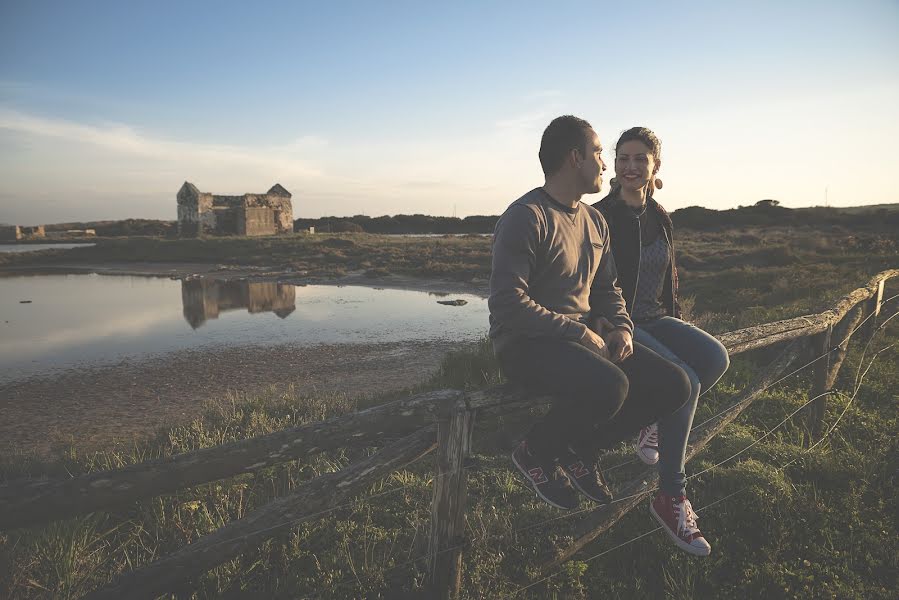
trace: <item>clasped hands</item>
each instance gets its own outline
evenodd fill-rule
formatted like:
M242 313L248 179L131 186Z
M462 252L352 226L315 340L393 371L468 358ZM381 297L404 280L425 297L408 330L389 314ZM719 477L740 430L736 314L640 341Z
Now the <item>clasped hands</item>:
M582 343L584 346L610 361L618 363L629 357L633 352L633 343L632 334L625 328L615 327L606 317L594 317L589 320L587 333Z

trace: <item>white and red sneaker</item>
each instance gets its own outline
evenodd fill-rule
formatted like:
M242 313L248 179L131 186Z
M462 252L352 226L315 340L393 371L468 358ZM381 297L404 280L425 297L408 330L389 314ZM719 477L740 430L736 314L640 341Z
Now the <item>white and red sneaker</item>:
M659 461L658 438L658 425L654 423L641 429L638 435L636 446L636 452L641 461L648 465L654 465Z
M659 491L650 503L650 511L663 527L666 532L679 547L691 554L699 556L708 556L711 551L711 547L697 527L696 516L688 499L684 496L670 496Z

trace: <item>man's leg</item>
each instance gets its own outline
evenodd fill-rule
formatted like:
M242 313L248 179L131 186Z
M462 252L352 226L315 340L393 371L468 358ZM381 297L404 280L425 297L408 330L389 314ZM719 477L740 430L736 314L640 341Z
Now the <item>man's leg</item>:
M535 393L550 395L555 398L549 413L531 429L526 439L532 451L543 458L556 459L563 454L572 440L580 438L593 429L596 424L607 421L620 410L628 391L628 379L619 367L575 342L546 338L522 340L498 357L504 373L510 381Z
M561 508L570 509L577 506L577 497L570 484L596 502L607 503L613 497L594 461L587 464L569 450L571 442L592 432L596 423L610 419L620 408L627 393L628 385L625 374L612 363L574 342L548 339L522 340L511 349L498 355L507 379L533 392L555 396L555 400L548 414L534 426L513 454L513 462L533 486L537 494L549 503ZM563 465L556 464L559 457L564 457Z
M585 454L598 449L607 449L637 433L640 428L674 412L687 402L690 390L689 378L682 368L639 343L634 343L634 354L620 363L620 368L626 375L629 382L628 393L622 407L610 420L599 424L594 434L586 439L581 439L579 451Z

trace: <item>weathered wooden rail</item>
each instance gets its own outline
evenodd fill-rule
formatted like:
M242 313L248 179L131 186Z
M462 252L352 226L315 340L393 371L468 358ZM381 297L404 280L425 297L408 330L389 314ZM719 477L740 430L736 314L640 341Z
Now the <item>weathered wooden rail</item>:
M91 512L119 507L139 499L148 498L340 448L376 446L386 439L401 438L373 455L336 472L323 475L168 556L117 578L112 584L91 594L89 598L151 598L181 587L187 581L281 533L297 521L323 514L382 478L437 448L429 545L429 563L434 594L445 599L457 596L461 584L467 473L464 463L470 453L474 420L551 402L551 397L538 397L504 386L473 392L441 389L317 423L313 423L254 438L107 471L61 480L26 480L0 485L0 531L28 527ZM691 433L688 460L696 455L764 390L780 378L795 361L810 354L815 358L811 398L829 390L845 357L850 337L864 318L875 321L881 306L885 281L899 275L899 270L887 270L875 276L867 285L842 297L831 310L730 332L717 336L732 355L789 341L785 348L741 393L735 404L702 428ZM541 573L552 571L609 528L650 493L656 475L653 467L616 489L627 500L573 516L575 539L569 547L545 555L538 568ZM823 396L809 406L808 440L819 437L825 404Z

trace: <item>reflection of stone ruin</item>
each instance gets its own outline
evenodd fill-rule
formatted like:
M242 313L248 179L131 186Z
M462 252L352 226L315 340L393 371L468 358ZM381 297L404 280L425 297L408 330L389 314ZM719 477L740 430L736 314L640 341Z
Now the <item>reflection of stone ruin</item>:
M291 196L280 184L275 184L266 194L246 194L239 196L224 196L201 192L191 183L185 182L177 194L178 232L180 236L194 236L208 234L258 236L293 233L293 220Z
M0 227L0 240L5 241L15 241L33 239L42 239L46 237L44 225L38 225L33 227L19 226L8 226Z
M220 281L204 279L182 280L183 315L192 328L196 329L209 319L217 319L222 312L244 308L250 313L273 312L283 320L295 310L295 286L272 282Z

